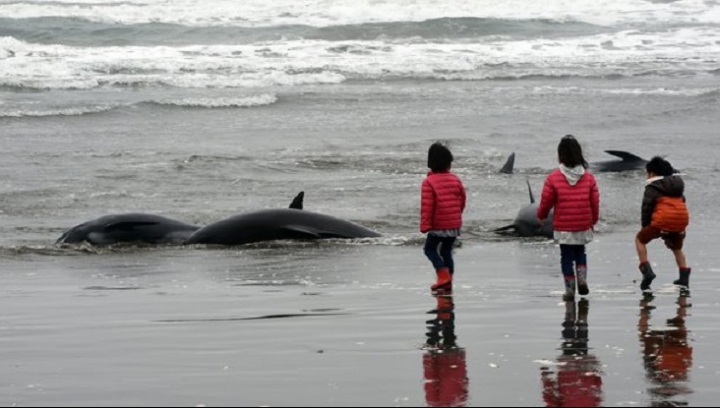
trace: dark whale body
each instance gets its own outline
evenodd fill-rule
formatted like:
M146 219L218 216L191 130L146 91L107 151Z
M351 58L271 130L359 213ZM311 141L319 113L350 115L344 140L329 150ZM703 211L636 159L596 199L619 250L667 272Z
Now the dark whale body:
M272 209L238 215L205 227L192 234L185 244L202 244L236 246L266 241L283 240L311 240L337 238L342 239L381 237L380 234L357 224L327 215L293 209Z
M149 214L123 214L105 216L74 227L67 231L57 240L56 245L65 244L77 244L85 242L98 246L104 246L122 243L142 243L154 245L181 245L200 227L188 224L161 216Z
M641 170L645 170L648 161L630 153L627 152L610 150L605 152L620 159L618 160L614 160L592 163L591 168L596 171L601 172L620 172Z
M198 231L200 227L192 225L157 215L137 213L132 214L110 215L93 220L74 227L67 231L57 240L56 245L67 244L77 244L85 242L98 246L105 246L123 243L141 243L153 245L183 245L194 232ZM289 207L294 209L302 210L304 203L304 192L300 192Z

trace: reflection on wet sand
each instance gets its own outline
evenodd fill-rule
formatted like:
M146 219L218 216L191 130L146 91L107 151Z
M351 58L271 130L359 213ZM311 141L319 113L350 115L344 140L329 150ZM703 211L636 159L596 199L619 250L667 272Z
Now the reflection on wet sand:
M437 296L437 308L432 310L428 313L436 315L434 319L427 321L426 343L424 347L423 363L424 369L426 402L428 407L465 407L468 402L468 382L465 350L457 345L457 337L455 333L455 305L452 297L446 296Z
M581 300L578 305L574 302L566 302L565 318L562 325L563 329L562 334L563 339L561 347L562 355L558 357L555 372L549 367L542 367L543 398L547 407L602 407L603 399L601 363L595 356L589 353L589 327L588 322L589 304L588 300Z
M651 304L654 299L651 295L641 301L640 317L638 327L643 354L644 365L650 385L648 392L651 407L667 407L688 406L687 397L693 392L688 386L690 368L692 368L693 350L689 343L689 332L686 326L687 309L691 307L688 296L682 295L678 298L676 316L667 320L667 327L654 330L650 328L651 312L656 308Z

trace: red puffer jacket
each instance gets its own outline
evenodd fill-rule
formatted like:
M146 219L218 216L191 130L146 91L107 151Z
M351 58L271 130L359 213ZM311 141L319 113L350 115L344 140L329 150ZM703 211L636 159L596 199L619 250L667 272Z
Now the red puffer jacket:
M421 220L421 232L426 233L431 231L460 229L462 226L462 215L466 206L466 191L461 181L457 176L449 172L435 173L430 172L422 185Z
M575 186L571 185L561 170L557 168L547 179L543 191L541 204L538 209L538 218L543 220L547 218L552 208L555 207L554 220L554 230L565 232L578 232L590 230L599 222L600 195L595 177L591 173L586 171Z

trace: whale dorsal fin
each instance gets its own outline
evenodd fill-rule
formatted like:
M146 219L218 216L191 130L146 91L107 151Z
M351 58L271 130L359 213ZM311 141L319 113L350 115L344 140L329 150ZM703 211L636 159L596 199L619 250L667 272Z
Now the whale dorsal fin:
M609 150L605 152L610 155L615 156L623 160L624 161L632 162L637 161L643 161L641 162L647 161L635 155L627 152L621 151Z
M512 174L514 173L514 169L516 154L513 152L509 157L507 161L500 171L500 173L505 174Z
M302 210L304 209L304 197L305 193L304 192L300 192L295 198L291 204L289 208L291 209Z
M529 192L530 200L531 204L535 204L536 202L529 180L527 180L527 183Z

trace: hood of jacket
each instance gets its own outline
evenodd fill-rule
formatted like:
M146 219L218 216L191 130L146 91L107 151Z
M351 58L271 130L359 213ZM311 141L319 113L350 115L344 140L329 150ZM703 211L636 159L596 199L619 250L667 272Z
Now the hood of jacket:
M560 170L567 180L572 187L578 184L578 183L586 173L586 169L582 166L578 166L573 168L570 168L562 164L560 166Z
M680 175L675 175L671 176L665 177L660 177L648 180L648 186L656 189L661 192L662 195L672 197L684 197L684 192L685 186L684 181Z

